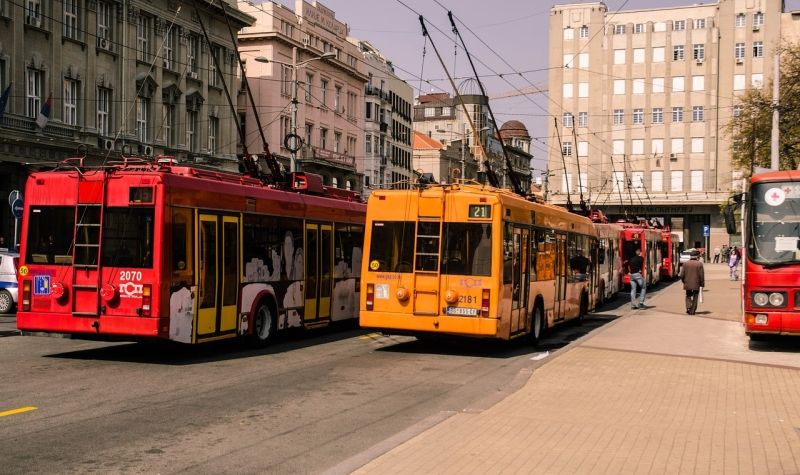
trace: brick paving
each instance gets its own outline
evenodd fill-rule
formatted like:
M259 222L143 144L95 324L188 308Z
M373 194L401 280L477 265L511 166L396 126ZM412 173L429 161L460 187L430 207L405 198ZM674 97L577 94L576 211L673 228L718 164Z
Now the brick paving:
M800 473L800 346L796 342L750 345L738 322L738 283L728 281L725 266L707 265L707 294L697 316L686 316L680 284L670 286L649 302L650 309L629 314L581 342L555 354L550 361L534 371L528 382L518 391L481 413L461 412L397 446L358 469L355 473L476 473Z

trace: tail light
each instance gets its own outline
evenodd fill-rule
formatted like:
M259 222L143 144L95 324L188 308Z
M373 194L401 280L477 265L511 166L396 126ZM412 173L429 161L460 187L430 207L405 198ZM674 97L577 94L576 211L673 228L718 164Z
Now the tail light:
M152 286L149 284L144 284L142 291L142 300L141 315L147 317L151 316L151 311L152 295L151 297L152 290Z
M480 311L481 317L489 317L490 297L490 289L483 289L482 292L481 309Z
M31 281L27 279L22 282L22 311L30 311L31 305Z
M374 284L367 284L366 301L366 310L370 311L373 310L374 302Z

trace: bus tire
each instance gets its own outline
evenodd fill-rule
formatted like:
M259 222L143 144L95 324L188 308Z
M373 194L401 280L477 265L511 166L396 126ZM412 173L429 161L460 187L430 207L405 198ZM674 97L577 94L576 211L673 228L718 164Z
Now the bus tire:
M534 312L531 318L531 325L530 340L534 345L538 345L545 330L546 324L545 317L541 303L537 301L534 308Z
M750 333L748 334L750 341L758 342L762 342L767 341L770 339L771 335L767 334L757 333Z
M276 313L271 302L262 302L257 309L254 315L253 322L253 328L252 341L255 346L264 347L268 345L274 340L277 329L277 324Z
M8 291L4 290L0 290L0 314L5 314L10 313L14 305L13 299L11 295Z
M598 295L597 302L596 306L599 308L603 306L605 303L605 282L601 280L598 286Z
M588 295L585 291L584 293L582 293L580 305L579 310L578 322L579 324L584 322L586 317L588 313L588 306L589 308L588 299Z

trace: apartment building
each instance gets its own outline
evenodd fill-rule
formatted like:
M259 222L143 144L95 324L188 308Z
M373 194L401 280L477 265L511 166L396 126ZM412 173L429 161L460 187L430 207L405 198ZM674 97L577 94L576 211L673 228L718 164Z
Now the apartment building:
M413 88L406 82L397 76L391 61L384 56L376 47L367 41L351 38L350 41L358 46L368 79L364 89L364 154L356 159L363 165L358 168L364 173L364 196L368 196L371 189L389 186L396 187L408 187L412 178L412 118Z
M554 92L549 113L558 118L558 129L549 123L549 200L562 205L570 195L574 203L579 192L612 217L653 217L681 235L685 246L717 247L729 241L718 208L741 183L741 173L731 167L730 136L724 127L741 109L736 98L747 89L765 87L772 77L774 50L784 36L796 36L798 15L784 12L782 0L723 0L713 3L688 5L683 7L612 11L602 2L556 5L550 10L550 90Z
M292 8L273 1L243 1L238 3L240 9L257 20L255 24L242 30L239 36L239 47L247 66L247 76L262 126L271 150L288 171L292 160L291 142L287 138L291 133L302 138L301 145L295 153L296 170L321 174L325 185L359 191L363 190L363 169L358 161L364 157L364 87L368 79L358 46L348 41L349 26L335 17L335 12L316 1L296 0ZM260 152L263 147L250 100L243 94L239 96L240 115L245 123L247 148L251 153Z
M229 20L234 34L254 20L238 10L233 2L198 2L199 16L192 7L172 2L94 0L31 0L23 2L0 0L0 91L9 90L7 103L0 113L0 196L7 196L12 189L22 189L28 171L20 164L27 163L49 167L68 157L86 156L86 164L96 164L124 153L149 158L164 154L183 162L201 163L236 170L236 129L231 108L223 92L222 82L233 85L237 67L235 48L228 27ZM8 207L0 207L0 232L8 238L14 225ZM209 41L203 35L200 19L208 33Z

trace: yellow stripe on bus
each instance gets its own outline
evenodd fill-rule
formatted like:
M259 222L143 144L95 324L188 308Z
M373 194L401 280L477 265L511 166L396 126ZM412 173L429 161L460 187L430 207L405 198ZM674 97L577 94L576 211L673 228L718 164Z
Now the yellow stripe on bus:
M22 407L5 411L0 412L0 417L3 417L17 414L31 411L39 409L37 407L31 406L25 406L27 407Z

